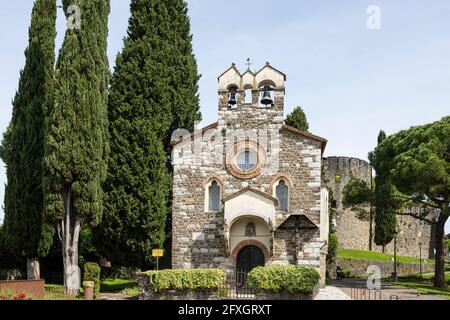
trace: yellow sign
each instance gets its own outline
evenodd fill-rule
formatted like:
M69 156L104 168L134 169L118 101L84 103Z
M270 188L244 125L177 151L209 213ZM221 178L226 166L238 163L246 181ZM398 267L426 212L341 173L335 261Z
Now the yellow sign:
M163 257L164 255L164 250L162 249L153 249L152 252L152 256L155 257Z

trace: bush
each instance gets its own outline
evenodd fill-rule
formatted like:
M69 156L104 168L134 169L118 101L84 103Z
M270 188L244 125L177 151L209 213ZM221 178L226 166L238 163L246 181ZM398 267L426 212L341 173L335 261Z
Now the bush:
M136 275L137 273L141 272L141 270L137 268L133 267L127 267L119 266L121 267L114 266L112 267L101 267L101 280L113 279L134 280L136 279Z
M290 265L271 265L273 266L258 267L252 270L247 277L247 283L252 288L276 292L281 292L286 291L292 294L298 293L303 294L309 294L313 293L315 286L320 282L320 275L314 268L309 267Z
M337 254L338 244L339 246L337 235L333 233L329 235L328 251L327 260L327 265L334 264L336 260Z
M160 292L164 290L169 290L173 289L182 290L211 289L218 289L224 284L225 278L225 274L223 270L217 269L179 269L175 270L148 271L141 274L149 277L150 284L155 292Z
M352 271L349 269L342 269L342 278L352 278L353 276Z
M100 291L100 268L98 264L92 262L85 263L84 270L83 282L86 281L93 281L94 283L94 298L98 298Z

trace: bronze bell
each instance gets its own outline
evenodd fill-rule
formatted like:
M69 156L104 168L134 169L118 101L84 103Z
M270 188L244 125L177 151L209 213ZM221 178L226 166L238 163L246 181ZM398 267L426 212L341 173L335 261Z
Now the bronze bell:
M236 97L236 93L235 91L231 91L230 93L230 97L228 102L229 106L233 106L237 104Z
M273 101L270 94L270 90L271 92L272 90L270 86L264 86L263 91L263 98L262 96L261 104L266 105L273 105Z

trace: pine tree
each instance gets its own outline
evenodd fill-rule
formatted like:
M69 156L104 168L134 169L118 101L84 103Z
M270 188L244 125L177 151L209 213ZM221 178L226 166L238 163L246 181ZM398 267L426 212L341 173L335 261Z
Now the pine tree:
M309 128L309 124L307 120L307 118L301 106L297 106L292 113L287 116L286 121L285 120L286 125L290 126L302 131L307 132L308 132Z
M450 178L449 165L450 143L450 117L446 117L441 120L426 125L413 127L399 132L386 138L382 143L378 145L375 151L377 162L382 164L382 171L386 174L396 193L396 199L406 208L397 214L412 217L432 225L434 230L435 268L434 286L442 289L446 288L445 273L445 253L443 241L445 233L445 225L450 217ZM416 210L408 210L411 205L416 206Z
M192 48L192 37L190 33L190 23L187 13L187 4L182 0L132 0L128 34L124 41L124 48L117 58L115 71L111 83L109 109L111 144L111 156L109 160L108 179L104 186L107 197L105 204L105 215L101 224L95 231L95 238L100 251L114 263L133 266L142 266L149 263L150 249L162 246L166 238L165 229L168 223L170 188L170 167L168 161L171 133L178 128L193 130L195 121L200 120L198 90L198 77L196 61Z
M107 54L108 17L110 8L109 0L63 0L63 9L72 25L66 32L56 69L54 97L49 113L46 132L44 166L45 206L47 219L55 223L62 243L65 291L69 294L78 294L80 286L78 260L78 242L82 224L95 224L101 219L103 194L101 186L106 177L107 157L109 150L107 120L107 93L109 77ZM79 10L73 10L75 4ZM82 16L76 16L78 11Z
M39 279L40 271L38 258L46 256L52 243L54 228L43 220L43 209L42 166L44 134L44 125L46 106L52 95L53 81L53 71L55 58L56 14L56 0L38 0L34 4L29 31L29 43L25 53L25 66L20 75L19 86L18 90L13 101L13 113L12 120L4 137L1 155L7 167L7 184L5 192L5 202L4 237L5 245L19 256L27 258L28 279Z

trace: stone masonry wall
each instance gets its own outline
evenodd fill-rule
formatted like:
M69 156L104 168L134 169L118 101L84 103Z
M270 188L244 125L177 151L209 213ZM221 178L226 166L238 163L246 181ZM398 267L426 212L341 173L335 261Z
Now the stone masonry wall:
M224 210L215 213L205 212L205 184L212 178L219 180L222 185L222 199L247 187L251 187L271 195L274 178L282 176L288 179L291 185L290 194L290 213L304 213L316 224L320 224L321 152L321 143L281 129L283 122L283 96L279 93L275 93L275 107L256 108L249 105L234 109L227 109L221 104L218 126L212 128L202 142L187 146L183 143L175 146L173 152L178 154L174 157L173 198L172 262L173 268L221 268L226 270L229 277L234 272L235 262L230 257L230 252L224 237ZM234 129L253 130L265 129L269 129L268 143L265 152L269 161L275 158L279 160L279 165L274 172L263 170L262 174L254 178L245 180L234 177L227 169L225 162L229 137L225 137ZM277 240L270 250L272 253L271 262L290 260L292 240L296 234L292 233ZM320 263L320 247L319 236L317 232L305 246L305 260L312 260L318 268ZM274 226L279 225L290 215L278 212ZM221 157L224 161L215 161ZM273 165L272 161L267 163Z
M377 266L380 268L381 276L384 277L390 277L393 272L394 266L392 261L373 261L365 260L349 259L337 258L337 265L344 269L351 270L352 276L357 277L367 277L370 275L366 272L369 266ZM420 271L420 263L397 263L397 274L400 276L405 275L418 274ZM429 273L434 272L434 265L424 260L422 264L422 269L423 273Z
M371 174L371 167L366 161L354 158L342 157L329 157L323 159L325 182L336 201L335 225L340 247L345 248L367 250L369 249L369 219L360 219L353 210L344 208L342 203L344 188L352 178L357 178L363 180L370 186ZM397 238L397 252L399 255L419 257L419 243L423 242L422 253L422 257L430 257L433 252L433 230L428 224L408 216L397 216L397 224L400 231ZM386 246L386 252L393 253L393 241ZM373 242L373 250L381 252L382 248ZM339 175L340 179L335 178ZM372 229L375 230L375 224Z

